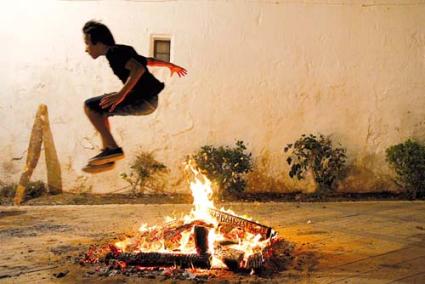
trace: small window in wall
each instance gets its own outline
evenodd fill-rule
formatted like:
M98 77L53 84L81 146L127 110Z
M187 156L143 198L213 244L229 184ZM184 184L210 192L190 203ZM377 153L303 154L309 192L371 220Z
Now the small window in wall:
M158 59L166 62L170 62L170 58L171 40L169 39L165 39L161 38L163 39L154 39L153 42L153 58Z

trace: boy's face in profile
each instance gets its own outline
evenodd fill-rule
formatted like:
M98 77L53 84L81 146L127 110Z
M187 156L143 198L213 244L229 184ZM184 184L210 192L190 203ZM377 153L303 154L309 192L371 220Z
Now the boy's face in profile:
M85 50L93 59L95 59L101 55L103 54L101 45L98 41L96 44L91 43L90 35L86 34L84 34Z

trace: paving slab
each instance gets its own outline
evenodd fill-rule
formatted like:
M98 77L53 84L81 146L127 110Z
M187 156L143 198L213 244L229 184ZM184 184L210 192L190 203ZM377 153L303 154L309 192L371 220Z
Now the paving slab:
M222 204L226 208L231 209L240 215L247 215L264 224L272 226L282 238L294 245L294 265L285 270L265 278L253 275L235 275L211 281L217 283L302 283L425 283L425 202L394 201L370 202L289 203L270 202L264 203L234 203ZM189 212L193 206L189 204L133 205L47 206L0 207L0 283L153 283L154 280L130 277L87 277L83 275L81 267L70 260L85 251L90 245L112 240L138 229L143 222L152 225L163 223L166 216L180 216ZM57 278L58 273L69 271L63 278ZM177 281L163 278L162 283L173 283Z

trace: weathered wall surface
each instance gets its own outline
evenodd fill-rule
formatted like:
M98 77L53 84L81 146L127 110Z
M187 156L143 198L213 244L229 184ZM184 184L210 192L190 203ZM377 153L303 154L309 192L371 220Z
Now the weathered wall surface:
M409 137L425 139L425 2L412 0L340 1L205 1L2 1L0 13L0 40L2 44L0 55L0 110L2 117L0 124L0 180L7 182L17 181L24 162L30 131L37 106L41 103L48 104L52 130L62 167L65 190L71 190L81 185L91 186L94 192L110 192L122 190L127 185L118 175L128 170L132 155L140 148L151 152L171 169L169 191L187 191L187 185L179 180L183 158L205 144L234 144L237 138L244 140L257 159L262 174L256 180L258 189L286 190L293 185L286 177L283 147L305 133L326 133L347 148L350 162L354 167L348 190L372 190L389 186L387 182L389 171L385 164L384 149ZM92 176L84 175L80 169L99 148L99 139L83 112L82 104L86 98L119 89L121 84L111 71L105 58L94 61L84 52L81 27L89 19L99 19L109 26L118 42L132 45L142 54L150 56L150 35L163 34L172 35L172 60L188 69L189 73L185 78L170 77L167 70L156 69L152 70L167 86L160 98L160 106L154 114L144 117L116 117L112 119L113 133L128 155L112 172ZM45 172L41 161L34 178L44 178Z

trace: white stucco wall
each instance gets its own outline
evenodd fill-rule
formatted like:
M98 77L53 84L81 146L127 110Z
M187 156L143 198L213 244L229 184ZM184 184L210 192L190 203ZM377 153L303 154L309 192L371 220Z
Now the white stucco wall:
M51 125L62 168L65 190L70 190L83 183L97 192L118 191L127 185L118 175L128 169L132 154L140 147L155 154L156 158L171 168L169 191L186 191L187 185L178 182L183 157L206 144L234 144L236 139L243 139L262 168L266 178L280 181L283 186L288 185L282 147L305 133L331 134L333 138L347 148L350 162L360 169L354 173L369 180L358 187L377 187L375 182L389 173L385 163L384 149L409 137L425 139L425 1L405 0L336 0L306 1L296 0L250 1L246 0L218 1L197 0L179 1L26 1L4 0L0 12L0 93L0 154L0 180L6 182L17 181L24 164L26 150L35 112L40 102L48 105ZM113 74L105 58L94 61L84 52L81 29L84 23L91 19L101 20L111 28L117 42L133 45L139 53L149 56L151 34L172 35L172 60L188 69L189 75L184 78L170 78L167 70L152 70L167 86L160 98L160 106L154 114L144 117L116 117L111 120L114 135L126 151L127 159L120 162L113 171L94 176L83 174L80 169L100 148L99 138L83 113L83 101L87 98L120 89L121 83ZM44 179L45 172L42 161L34 174L34 179Z

